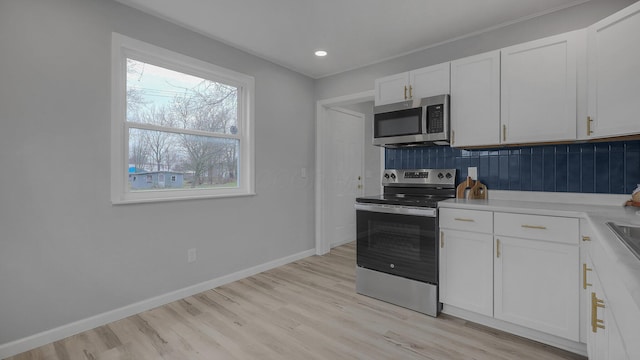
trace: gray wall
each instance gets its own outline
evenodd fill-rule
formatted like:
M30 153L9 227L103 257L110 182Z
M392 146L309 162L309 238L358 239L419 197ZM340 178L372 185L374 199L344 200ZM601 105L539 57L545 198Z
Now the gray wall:
M8 342L263 263L314 248L314 80L110 0L4 0L0 2L0 345ZM111 206L109 193L110 105L110 44L113 31L256 77L256 196L250 197ZM197 263L186 264L187 248L197 247ZM310 170L307 179L300 178L300 167Z
M381 63L320 79L316 81L316 95L319 100L357 93L373 89L375 79L381 77L461 58L560 33L583 28L637 1L635 0L592 0L583 4L473 36L448 43L404 56Z

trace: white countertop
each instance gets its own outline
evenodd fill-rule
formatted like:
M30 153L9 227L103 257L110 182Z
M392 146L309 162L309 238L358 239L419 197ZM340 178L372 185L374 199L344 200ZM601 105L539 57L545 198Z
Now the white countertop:
M529 214L581 218L588 221L596 235L594 241L598 242L598 249L602 249L614 269L606 269L615 271L616 275L632 297L638 309L640 309L640 261L617 237L605 223L609 221L640 226L640 208L630 207L625 207L621 205L602 205L602 201L596 203L579 203L580 199L584 198L586 202L590 200L588 195L576 194L569 202L565 202L567 194L560 196L562 203L550 201L548 193L541 193L539 197L545 201L530 201L532 195L528 193L529 199L525 201L519 199L518 192L513 192L512 196L503 194L497 199L476 200L454 199L439 202L439 208L453 208ZM620 196L613 196L611 203L620 203ZM510 196L519 200L508 199Z

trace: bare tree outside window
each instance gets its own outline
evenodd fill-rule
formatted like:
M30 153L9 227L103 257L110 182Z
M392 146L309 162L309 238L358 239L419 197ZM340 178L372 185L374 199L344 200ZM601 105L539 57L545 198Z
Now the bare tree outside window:
M128 144L130 179L135 174L154 172L158 173L158 178L164 178L166 172L172 179L176 176L183 176L182 187L192 188L238 187L238 164L240 144L240 138L235 136L238 132L238 91L236 87L182 73L128 58L127 65L126 95L127 97L126 118L129 123ZM165 182L152 182L153 186L130 181L130 191L138 191L156 189ZM136 124L146 124L137 129Z

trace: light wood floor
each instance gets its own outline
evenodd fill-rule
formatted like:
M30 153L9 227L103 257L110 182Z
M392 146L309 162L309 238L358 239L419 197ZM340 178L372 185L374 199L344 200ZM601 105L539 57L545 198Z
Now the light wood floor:
M445 315L434 318L370 298L355 293L355 243L335 248L327 256L314 256L105 325L10 358L14 360L39 359L253 359L505 359L585 359L579 356Z

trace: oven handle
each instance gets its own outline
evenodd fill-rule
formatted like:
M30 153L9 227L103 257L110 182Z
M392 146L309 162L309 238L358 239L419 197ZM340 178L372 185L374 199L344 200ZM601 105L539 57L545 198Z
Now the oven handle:
M410 215L430 217L436 217L437 209L433 208L422 208L410 207L390 206L380 205L364 204L356 203L355 208L356 210L373 212L394 214L405 215Z

